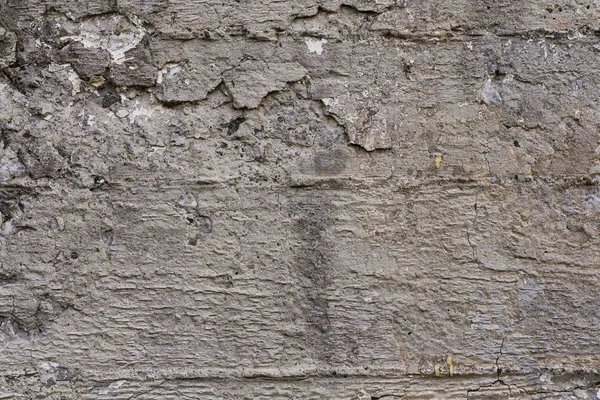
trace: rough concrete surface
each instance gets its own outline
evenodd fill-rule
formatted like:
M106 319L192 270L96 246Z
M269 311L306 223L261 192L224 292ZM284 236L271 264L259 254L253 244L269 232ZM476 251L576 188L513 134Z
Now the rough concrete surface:
M600 1L594 0L0 0L0 399L598 399L600 395Z

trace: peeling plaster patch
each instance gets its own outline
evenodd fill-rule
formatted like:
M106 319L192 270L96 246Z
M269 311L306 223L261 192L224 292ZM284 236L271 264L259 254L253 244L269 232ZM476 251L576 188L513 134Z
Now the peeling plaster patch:
M62 64L50 63L48 66L48 70L50 73L54 73L67 69L71 68L71 64Z
M147 108L143 106L139 106L139 102L136 102L136 107L131 111L129 115L130 123L134 123L137 117L144 117L144 120L147 121L151 115L151 111Z
M233 100L233 104L235 108L246 108L250 109L257 108L264 97L271 92L281 90L290 82L295 82L300 80L308 74L308 71L300 64L296 62L276 63L267 63L255 61L246 61L236 68L223 74L223 80L227 89Z
M90 78L89 82L86 84L86 88L92 91L98 95L96 88L97 89L98 89L105 85L105 81L104 77L100 76L95 76L91 78Z
M129 115L129 113L128 111L124 109L121 109L116 112L116 116L121 119L124 118Z
M124 380L121 380L112 383L107 387L105 387L99 390L98 393L102 395L104 395L108 394L111 390L118 389L122 386L128 381Z
M106 31L114 32L119 30L111 29L101 30L100 26L107 24L110 26L115 26L126 20L121 17L110 17L107 21L94 20L86 21L81 24L81 31L79 35L67 36L60 38L64 41L72 40L79 42L86 48L99 48L107 51L110 55L113 63L118 64L123 64L127 59L125 55L127 51L135 48L142 40L146 33L142 28L130 24L129 31L125 30L117 34L106 35Z
M166 75L174 76L182 72L183 71L182 67L178 64L174 63L167 63L163 68L158 71L157 81L157 85L163 83L163 77Z
M492 84L491 79L488 79L484 84L482 91L482 101L487 105L498 105L502 104L502 99L500 95L496 89Z
M139 100L135 100L135 104L128 109L122 108L117 113L118 118L124 118L128 116L130 123L148 123L152 118L165 114L165 109L160 104L151 102L140 102ZM128 115L124 114L128 111Z
M326 39L321 39L307 38L305 41L306 44L310 53L315 53L320 56L323 52L323 45L328 42L327 41Z
M69 72L68 78L72 85L72 94L73 96L80 92L81 90L82 81L79 77L79 76L75 71L71 69Z
M349 143L360 146L367 151L373 151L379 149L388 149L392 147L392 133L397 127L393 114L391 114L385 105L379 102L379 95L370 93L366 90L356 95L345 94L335 98L325 98L321 99L322 103L326 106L327 112L335 118L345 128Z

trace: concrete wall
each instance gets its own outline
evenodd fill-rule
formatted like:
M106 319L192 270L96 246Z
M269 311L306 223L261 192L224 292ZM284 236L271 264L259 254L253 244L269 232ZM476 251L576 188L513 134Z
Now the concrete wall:
M0 0L0 399L433 399L597 399L600 367L599 193L600 155L600 5L597 0L294 0Z

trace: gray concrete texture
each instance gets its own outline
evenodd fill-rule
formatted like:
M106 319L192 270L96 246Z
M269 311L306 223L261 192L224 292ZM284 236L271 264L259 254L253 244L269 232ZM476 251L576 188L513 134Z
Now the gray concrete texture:
M589 0L0 0L0 399L598 399L600 395L600 225L600 2Z

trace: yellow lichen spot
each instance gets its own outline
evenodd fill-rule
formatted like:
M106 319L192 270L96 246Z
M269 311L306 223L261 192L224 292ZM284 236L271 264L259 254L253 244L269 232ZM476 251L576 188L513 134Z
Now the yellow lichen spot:
M449 374L452 378L454 372L454 368L451 356L448 356L446 361L449 367Z
M435 376L438 377L440 376L440 364L435 364L434 368L435 372Z
M441 167L442 157L441 155L437 155L435 158L435 165L436 169L439 169Z

